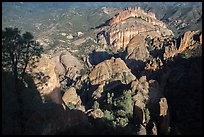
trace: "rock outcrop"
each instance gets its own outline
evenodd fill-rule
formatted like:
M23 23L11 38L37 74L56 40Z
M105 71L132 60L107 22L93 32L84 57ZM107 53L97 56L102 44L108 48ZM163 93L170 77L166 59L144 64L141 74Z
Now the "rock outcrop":
M174 57L178 52L176 47L172 42L172 44L164 47L164 54L163 55L164 59L169 59L167 58Z
M90 111L88 115L94 118L94 119L101 118L105 115L104 114L101 109L96 109L92 111Z
M131 83L132 99L133 97L134 105L133 118L136 124L138 125L142 125L147 129L146 125L147 126L151 118L151 122L156 122L158 121L154 118L156 117L163 116L168 116L168 105L166 101L166 98L163 97L163 93L162 93L158 82L154 80L151 80L147 81L146 76L142 76L139 80L136 80ZM164 119L160 118L162 119L157 123L162 126L155 128L157 129L158 128L162 130L165 129L165 132L167 128L168 130L169 124L168 126L169 119L165 117ZM155 133L153 134L158 134L156 133Z
M147 49L147 45L145 43L145 39L144 37L140 35L136 35L129 43L127 46L126 52L127 51L126 59L130 60L131 59L142 61L146 61L148 59L149 55L149 53Z
M50 59L49 55L44 54L39 60L39 62L36 62L35 67L27 67L30 68L30 72L33 77L34 82L37 88L37 89L40 93L41 94L44 101L49 101L46 99L50 99L54 102L60 104L62 104L62 99L60 91L60 85L58 77L55 72L54 70L55 66L55 63Z
M71 103L75 105L81 105L82 102L81 101L80 97L77 93L75 88L73 87L72 87L67 90L65 92L62 98L65 103L66 104Z
M173 35L173 32L165 27L165 24L155 18L155 15L152 13L145 13L143 10L138 7L135 8L129 8L117 14L111 19L107 22L108 26L106 26L100 29L100 31L97 36L98 40L98 44L99 43L103 44L106 48L110 48L106 46L108 45L109 47L110 45L113 50L113 52L117 52L119 50L124 50L129 42L135 35L140 34L146 37L150 35L153 39L155 37L159 37Z
M76 79L79 75L80 70L83 69L83 65L82 64L77 58L67 51L65 50L60 50L60 49L58 50L56 49L52 56L53 61L54 59L55 65L55 69L58 75L64 76L65 75L71 79L73 80L77 80Z
M134 17L132 18L138 17L136 18L141 18L146 21L153 24L153 25L157 25L161 27L166 28L166 24L165 24L162 22L156 19L155 13L150 12L146 12L142 9L139 7L135 7L133 8L130 7L126 8L121 12L117 14L108 21L107 22L108 25L111 26L120 22L129 18Z
M199 32L197 31L189 31L185 33L184 32L183 38L182 36L181 41L178 51L180 53L187 49L192 49L193 48L196 41L194 40L194 36Z
M201 46L202 44L202 33L199 38L200 42Z
M89 76L90 77L90 81L92 85L98 85L103 84L103 82L112 80L117 81L115 80L120 80L122 83L127 84L136 79L136 77L132 74L130 69L126 66L125 62L120 58L116 58L112 57L111 59L107 60L104 61L96 65L94 69L91 72Z

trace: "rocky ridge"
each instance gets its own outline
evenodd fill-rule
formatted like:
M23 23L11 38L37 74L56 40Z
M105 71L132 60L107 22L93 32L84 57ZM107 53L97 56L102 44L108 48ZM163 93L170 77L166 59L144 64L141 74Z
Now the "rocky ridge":
M153 38L156 37L168 36L173 35L173 32L165 27L164 23L156 19L155 15L152 13L147 13L139 7L135 7L137 8L129 8L117 14L107 22L107 26L100 28L99 27L99 32L97 35L98 43L104 45L104 48L112 48L113 52L116 52L120 50L125 50L125 49L127 45L134 36L140 34L146 37L149 36Z

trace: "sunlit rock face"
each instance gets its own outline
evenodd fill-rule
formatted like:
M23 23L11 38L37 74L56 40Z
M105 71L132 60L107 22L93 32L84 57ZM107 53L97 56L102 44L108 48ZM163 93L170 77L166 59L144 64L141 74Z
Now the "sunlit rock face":
M127 84L129 83L136 78L131 72L131 71L126 65L124 61L120 58L116 58L112 57L110 60L106 60L96 65L94 69L91 72L89 76L90 78L91 84L94 85L102 84L104 82L112 79L113 80L119 80L123 83Z
M52 57L53 61L54 59L55 65L55 70L57 74L62 76L66 75L68 77L73 80L76 80L81 69L83 69L83 65L82 64L79 60L79 59L74 56L69 52L65 50L57 49L56 50L53 54Z
M34 84L35 84L37 89L40 93L44 101L45 101L48 99L55 103L60 104L62 103L62 98L60 92L60 85L59 80L56 74L54 68L55 70L55 64L52 59L50 59L49 55L44 54L39 60L39 62L36 62L35 67L28 67L30 68L29 72L30 72L33 78Z
M120 12L105 23L108 25L100 29L100 31L97 36L98 40L98 42L102 44L106 47L110 46L113 50L113 52L117 52L117 51L122 49L124 50L130 41L134 36L139 34L144 36L146 37L148 36L153 38L156 37L160 37L174 35L172 31L166 28L166 25L162 22L156 19L155 14L150 12L148 13L144 12L140 7L130 8L130 7Z
M187 33L186 31L181 39L181 41L178 51L178 53L180 53L187 49L192 49L193 48L196 41L195 38L195 34L196 36L199 31L187 31Z

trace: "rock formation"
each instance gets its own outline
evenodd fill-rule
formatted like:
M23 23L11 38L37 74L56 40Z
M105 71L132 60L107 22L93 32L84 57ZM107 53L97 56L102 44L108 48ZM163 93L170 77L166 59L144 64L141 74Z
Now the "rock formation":
M66 104L71 103L75 105L81 105L82 102L81 101L80 96L78 96L75 88L73 87L72 87L67 90L65 92L62 98L65 103Z
M92 85L98 85L103 84L104 81L115 80L119 80L123 83L127 84L134 80L135 80L136 77L132 74L130 70L126 65L124 61L120 58L116 58L112 57L111 59L107 60L104 61L96 65L94 69L91 71L90 76L89 74L90 80Z
M151 12L147 12L147 13L142 9L139 7L135 7L133 8L130 7L126 8L121 12L117 14L113 17L106 23L110 26L111 26L120 22L129 18L134 17L132 18L138 17L136 18L141 18L146 21L153 24L153 25L157 25L161 27L166 28L166 24L165 24L162 22L156 19L156 18L155 14Z
M172 44L164 47L164 54L163 55L164 59L169 59L167 58L174 57L178 52L176 47L172 42Z
M202 32L199 38L200 40L200 42L201 46L202 44Z
M161 92L160 87L158 82L154 80L151 80L147 81L146 76L142 76L139 80L136 80L131 83L131 89L134 103L134 107L133 118L137 125L140 125L140 129L142 124L146 129L148 124L150 119L151 119L151 122L155 122L158 121L154 118L162 115L163 117L163 115L167 116L168 106L167 102L165 102L166 98L163 97L163 93ZM160 125L164 125L164 126L158 128L168 129L166 128L169 127L168 123L167 123L169 119L165 120L163 118L159 123Z
M104 116L103 111L102 113L101 109L96 109L92 111L89 112L91 113L87 114L95 119L100 118L102 118Z
M128 8L121 12L117 14L106 23L110 26L104 26L106 27L100 29L100 31L97 36L98 40L98 42L102 44L107 48L107 44L109 47L110 45L113 50L113 52L116 52L121 49L124 50L129 42L135 35L140 34L146 36L144 37L151 36L152 38L156 37L159 37L173 35L173 32L166 28L164 23L156 19L154 14L149 12L150 13L145 13L143 10L138 7L134 8Z
M48 55L42 55L42 57L38 60L40 61L35 63L36 67L28 67L30 68L30 72L33 77L34 82L37 87L37 90L42 94L42 98L44 97L48 97L49 98L54 102L60 104L62 104L62 100L60 90L60 85L58 77L55 73L54 68L55 68L55 64L50 58ZM44 99L42 100L46 101L46 99Z
M160 108L160 112L159 117L160 115L159 122L159 133L162 134L168 134L169 131L168 130L170 125L169 120L170 116L169 118L168 105L166 98L161 98L159 104Z
M178 51L180 53L187 49L192 49L193 48L196 41L194 40L194 36L199 32L197 31L189 31L185 33L184 32L183 38L182 36L181 41Z
M127 51L126 59L130 60L131 59L143 61L147 61L145 60L149 57L149 53L148 51L145 43L145 39L144 37L140 35L136 35L129 43L127 46L126 52Z
M81 63L75 56L71 55L68 51L59 49L60 50L56 49L53 54L52 57L55 63L55 69L58 75L64 76L65 75L71 79L73 80L77 80L76 79L79 75L80 70L83 69L83 65Z

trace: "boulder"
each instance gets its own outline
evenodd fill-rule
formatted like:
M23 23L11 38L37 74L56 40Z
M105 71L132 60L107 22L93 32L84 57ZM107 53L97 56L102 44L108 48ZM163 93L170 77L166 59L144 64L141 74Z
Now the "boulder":
M122 82L123 84L127 84L136 79L136 77L132 74L130 69L126 66L125 62L120 58L116 58L112 57L111 59L107 60L104 61L96 65L92 71L91 71L89 76L91 84L94 85L98 85L103 84L104 81L114 81L118 80Z
M65 92L62 98L65 103L66 104L71 103L75 105L80 104L81 104L81 100L79 95L78 97L78 95L75 88L73 87L72 87L67 90Z

